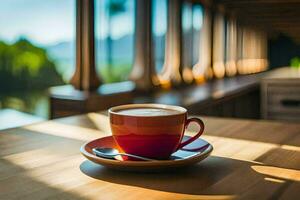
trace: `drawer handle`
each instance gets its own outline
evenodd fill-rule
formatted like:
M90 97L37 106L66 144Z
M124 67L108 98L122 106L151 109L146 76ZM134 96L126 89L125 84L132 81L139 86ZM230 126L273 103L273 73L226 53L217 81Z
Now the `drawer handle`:
M284 106L289 107L296 107L300 106L300 100L294 100L284 99L286 100L281 100L281 104Z

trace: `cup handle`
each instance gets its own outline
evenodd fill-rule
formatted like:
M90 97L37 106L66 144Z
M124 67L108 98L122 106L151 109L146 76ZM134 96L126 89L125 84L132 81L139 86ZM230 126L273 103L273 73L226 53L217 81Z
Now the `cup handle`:
M198 118L190 118L186 120L185 125L185 130L191 122L196 122L200 127L200 129L197 134L186 141L179 144L178 149L180 149L194 141L201 136L204 130L204 124L202 120Z

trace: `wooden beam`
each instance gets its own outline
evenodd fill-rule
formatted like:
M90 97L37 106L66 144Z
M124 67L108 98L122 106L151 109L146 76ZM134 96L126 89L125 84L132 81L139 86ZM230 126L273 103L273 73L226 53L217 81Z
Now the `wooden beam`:
M86 0L76 0L76 7L76 69L74 74L71 80L71 84L77 89L87 91L95 90L100 85L100 81L97 75L95 67L95 53L94 40L95 36L94 31L94 1Z
M264 27L269 33L280 32L284 33L294 38L295 39L297 35L300 35L300 31L297 27L299 26L300 18L300 0L241 0L237 1L229 0L214 0L214 4L222 4L228 12L233 12L239 17L240 23L248 26L252 24L254 26Z
M153 86L152 78L155 72L154 65L152 38L151 14L152 5L152 1L144 0L136 0L135 34L135 58L133 68L130 77L130 79L136 82L137 90L146 91L154 89L154 84Z

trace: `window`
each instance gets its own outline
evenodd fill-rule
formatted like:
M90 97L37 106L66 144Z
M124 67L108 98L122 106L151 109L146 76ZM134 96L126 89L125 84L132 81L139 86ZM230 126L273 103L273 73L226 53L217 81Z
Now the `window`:
M215 77L220 78L224 77L225 73L225 63L224 65L225 59L225 51L226 39L225 41L226 36L226 32L225 25L226 25L224 15L220 13L216 13L214 17L213 32L213 70Z
M203 8L202 13L203 11L203 19L201 25L200 42L199 53L199 57L198 61L193 67L193 75L196 82L196 83L201 84L207 79L209 79L212 77L211 60L211 29L212 31L211 24L211 14L209 9L207 8Z
M135 15L135 0L96 0L95 5L95 21L96 63L97 69L102 80L105 83L119 82L127 80L132 68L134 56L134 45Z
M154 53L154 57L155 69L157 73L161 73L164 64L165 58L165 53L167 26L167 7L168 1L166 0L153 0L152 3L152 25L153 37Z
M199 57L200 41L200 37L201 31L200 33L203 23L203 10L201 5L197 4L196 3L193 7L193 18L192 16L193 24L193 60L192 58L193 65L197 64L199 61Z
M237 71L236 65L237 59L237 29L236 20L234 19L228 19L226 25L226 60L225 67L226 75L228 76L232 76L236 75Z
M199 63L200 57L200 45L201 31L203 23L203 7L199 4L193 4L189 2L184 2L182 6L182 42L183 48L182 52L183 56L182 55L183 62L182 60L183 66L183 78L185 82L192 82L193 80L192 68Z
M183 67L185 68L189 68L192 66L193 48L193 19L192 3L188 2L184 2L182 6L182 37L183 45L182 49L183 57Z
M50 86L64 84L69 81L74 71L75 67L75 0L46 0L42 1L36 0L0 0L0 91L1 95L0 100L0 108L12 108L46 117L48 116L47 101L47 94L43 91Z
M267 48L266 50L267 44L267 37L265 33L258 29L251 27L244 26L240 28L238 42L240 43L238 44L239 48L240 54L237 66L239 74L250 74L255 73L266 70L268 65L267 58L266 60L267 54Z

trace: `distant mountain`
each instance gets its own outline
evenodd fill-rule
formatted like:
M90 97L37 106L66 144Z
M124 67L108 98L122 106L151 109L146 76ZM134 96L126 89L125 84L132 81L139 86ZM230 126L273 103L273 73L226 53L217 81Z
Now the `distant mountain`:
M56 60L66 60L73 59L75 56L75 40L74 42L68 41L64 42L61 42L57 44L51 46L47 46L46 48L48 55L52 58Z
M120 38L120 39L112 41L112 50L113 60L118 62L132 62L134 54L134 39L133 35L127 35L125 36ZM100 40L100 39L96 41L96 60L98 60L98 62L105 62L107 58L107 48L106 44L107 44L106 40Z
M113 40L112 45L112 51L113 59L125 61L131 62L130 61L133 57L134 51L133 53L134 45L133 36L131 35L127 35L117 40ZM57 44L45 47L50 57L56 60L65 60L74 59L75 57L75 40L74 42L68 41L64 41L66 42L61 42ZM97 41L96 39L96 59L100 61L105 60L106 60L107 52L106 45L106 41L102 39L98 39Z
M132 62L134 55L134 35L127 35L115 40L113 40L112 45L112 53L114 61L127 62ZM49 56L54 59L59 61L64 60L74 60L75 56L75 42L68 41L64 41L54 45L48 46L46 48ZM96 42L96 58L97 62L104 62L107 58L107 54L106 41L103 39L97 39ZM158 46L155 53L156 57L160 55L164 55L164 51L161 47L164 42L164 37L156 37L154 44Z

